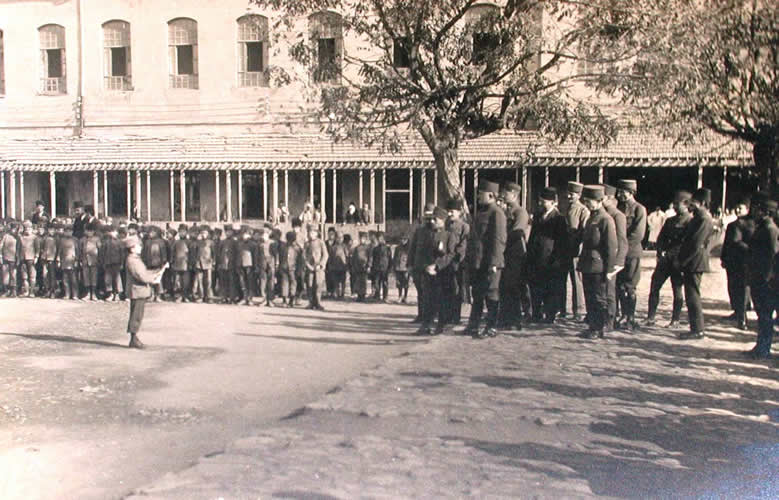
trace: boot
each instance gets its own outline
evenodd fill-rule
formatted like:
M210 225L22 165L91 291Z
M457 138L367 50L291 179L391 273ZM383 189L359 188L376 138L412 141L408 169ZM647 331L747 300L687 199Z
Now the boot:
M137 335L133 333L131 333L131 338L128 347L138 349L144 349L145 345L141 342Z

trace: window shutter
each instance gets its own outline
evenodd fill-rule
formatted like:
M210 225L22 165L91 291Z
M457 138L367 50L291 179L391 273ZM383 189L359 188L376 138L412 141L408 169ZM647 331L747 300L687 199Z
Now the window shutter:
M112 57L111 49L108 47L104 47L104 76L109 77L113 76L113 72Z
M177 75L177 51L175 45L169 45L169 75Z
M41 74L43 79L48 78L48 54L46 49L41 49L41 67L42 69Z
M192 63L193 65L193 75L196 76L199 74L198 67L198 44L194 43L192 47L193 59Z
M66 58L66 52L64 48L60 49L61 53L61 64L62 70L60 82L61 82L61 86L59 89L59 93L67 93L67 87Z
M126 72L128 79L132 76L131 65L131 47L127 45L126 50Z
M239 42L238 53L239 51L239 71L243 73L248 71L248 60L247 47L247 43L243 42Z
M269 69L269 42L267 38L262 41L263 71L267 72Z

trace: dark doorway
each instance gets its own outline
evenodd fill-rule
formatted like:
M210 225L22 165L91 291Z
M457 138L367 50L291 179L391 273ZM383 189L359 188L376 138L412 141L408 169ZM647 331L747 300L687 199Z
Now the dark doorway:
M262 175L262 171L245 171L243 174L243 203L242 212L246 218L253 219L258 219L262 217L262 208L265 202L263 194Z

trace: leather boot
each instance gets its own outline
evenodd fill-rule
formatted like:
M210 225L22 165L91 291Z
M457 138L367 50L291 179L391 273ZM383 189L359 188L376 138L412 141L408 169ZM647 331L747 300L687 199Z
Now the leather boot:
M131 338L128 347L138 349L144 349L145 345L141 342L137 335L131 333Z

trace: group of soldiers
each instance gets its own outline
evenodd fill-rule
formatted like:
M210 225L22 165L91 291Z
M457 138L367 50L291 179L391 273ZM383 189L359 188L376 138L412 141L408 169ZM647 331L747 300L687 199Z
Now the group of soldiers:
M519 204L520 185L509 182L502 186L485 179L478 184L477 207L471 223L463 221L460 200L450 200L446 210L426 205L422 224L414 231L409 248L409 266L420 298L417 318L420 335L440 334L460 323L460 307L470 289L473 303L464 334L480 339L497 335L499 328L522 329L523 322L551 324L567 316L568 282L571 286L571 319L587 324L579 336L588 339L602 338L613 328L636 332L643 326L655 326L660 290L670 277L673 290L673 308L669 329L679 325L683 305L688 307L689 330L677 334L680 340L700 339L706 336L700 285L704 273L709 271L709 253L714 227L709 209L712 193L704 187L693 192L676 191L673 203L676 215L665 221L656 244L657 264L651 279L648 313L642 326L636 318L637 289L641 275L642 242L647 228L647 210L636 200L637 180L621 179L613 186L568 182L566 191L567 205L563 213L558 207L558 191L553 187L543 187L533 218ZM770 356L773 321L779 295L779 245L775 223L776 202L760 192L753 197L750 215L740 218L728 228L722 263L727 270L733 302L739 327L745 328L745 286L749 284L759 319L759 341L747 354L758 359Z

